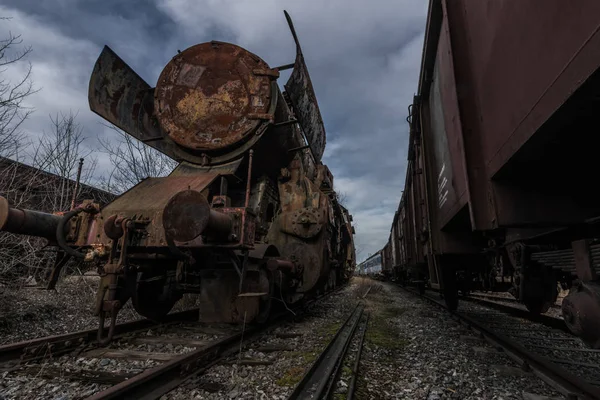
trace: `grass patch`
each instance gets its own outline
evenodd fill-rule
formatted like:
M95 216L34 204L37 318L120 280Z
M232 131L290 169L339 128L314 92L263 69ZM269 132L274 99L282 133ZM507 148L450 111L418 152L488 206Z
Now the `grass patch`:
M305 371L305 367L301 366L297 366L291 368L285 372L283 376L275 382L279 386L287 386L292 387L296 385L301 380L303 376Z
M287 386L292 387L296 385L302 378L307 369L314 361L317 357L319 353L318 352L298 351L287 353L287 357L295 359L301 359L301 364L297 366L292 367L285 372L282 377L278 379L275 383L279 386Z
M401 350L409 341L401 337L399 332L395 325L388 321L402 314L408 309L393 305L389 305L390 299L386 299L382 296L375 297L382 297L386 305L381 305L372 307L372 312L365 338L368 343L393 352Z
M309 364L313 362L317 357L318 353L316 352L299 351L289 352L288 355L291 358L301 358L303 359L303 363Z
M344 366L342 371L344 376L352 376L353 372L351 368L348 366Z
M406 308L395 306L387 306L384 308L378 313L380 317L387 319L396 317L400 315L406 311Z
M370 343L379 347L390 350L400 350L407 344L406 340L400 337L398 331L392 326L385 321L386 320L377 316L371 318L368 329L366 333L366 340Z
M326 325L323 328L319 330L319 335L326 336L328 336L328 339L332 339L330 338L335 335L340 328L342 324L341 322L337 322Z

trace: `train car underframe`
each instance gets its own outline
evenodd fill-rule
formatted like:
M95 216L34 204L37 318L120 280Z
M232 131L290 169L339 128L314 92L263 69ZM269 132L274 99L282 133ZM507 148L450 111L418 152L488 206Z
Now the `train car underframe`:
M597 272L600 268L600 240L587 238L572 240L574 233L572 229L561 229L524 239L503 242L496 238L490 239L484 254L449 254L430 256L429 285L439 289L450 309L457 309L459 294L464 295L473 290L509 292L533 314L545 313L558 298L559 289L568 290L568 294L562 301L562 315L569 329L592 348L600 348L600 283ZM510 237L512 232L508 231L505 239ZM518 233L522 237L524 232L521 228ZM588 232L589 237L598 237ZM581 232L580 226L576 231Z

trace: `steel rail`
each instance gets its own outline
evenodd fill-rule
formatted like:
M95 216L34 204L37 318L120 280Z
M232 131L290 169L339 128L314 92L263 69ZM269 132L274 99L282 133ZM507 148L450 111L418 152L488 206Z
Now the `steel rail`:
M461 300L478 304L501 311L507 312L514 316L532 321L538 323L540 323L551 328L560 330L570 334L572 333L568 328L564 320L546 315L542 314L532 314L531 312L508 305L473 297L468 296L466 297L461 297Z
M298 384L288 398L289 400L304 399L325 399L329 397L338 372L350 343L363 314L364 304L359 302L336 333L330 342Z
M486 300L503 302L510 303L519 304L524 305L521 303L516 298L495 296L485 293L468 293L464 298L474 299L473 298ZM554 303L549 307L561 310L561 306L555 303Z
M548 360L528 350L517 342L473 319L457 311L449 311L443 301L433 298L427 295L421 295L407 288L401 288L414 295L426 299L432 303L448 311L456 319L461 323L466 324L468 328L478 332L481 337L485 339L493 345L501 347L508 356L516 362L521 364L524 369L530 369L534 371L538 377L562 393L570 400L580 399L589 400L600 400L600 388L596 387L580 378L572 374Z
M199 368L206 368L222 357L227 350L231 350L233 345L238 345L243 335L248 338L261 329L253 327L242 332L238 332L194 351L185 354L158 366L147 370L131 378L87 398L87 400L114 399L155 399L174 388L190 376L187 376Z
M54 356L68 352L79 346L87 344L92 344L96 342L98 329L94 329L86 330L70 333L44 337L8 344L0 346L0 363L5 363L9 361L24 359L30 361L42 357L49 352ZM198 318L199 309L193 309L184 311L168 314L162 322L158 323L147 319L143 319L122 323L115 326L115 338L122 335L140 330L145 330L154 327L176 322L191 321Z
M129 399L156 399L170 391L192 377L200 374L224 358L236 353L240 348L240 342L246 344L259 338L260 334L275 328L289 319L296 317L300 311L305 310L319 301L337 293L347 285L342 285L336 289L308 301L303 306L293 309L293 314L287 309L273 316L267 324L248 327L242 331L216 341L196 350L182 355L169 361L136 375L105 390L94 394L85 400Z
M353 369L352 373L352 377L348 389L347 396L347 400L354 400L354 394L356 389L356 385L362 352L363 345L366 334L368 328L368 324L370 315L368 312L366 316L364 327L360 335L360 339Z

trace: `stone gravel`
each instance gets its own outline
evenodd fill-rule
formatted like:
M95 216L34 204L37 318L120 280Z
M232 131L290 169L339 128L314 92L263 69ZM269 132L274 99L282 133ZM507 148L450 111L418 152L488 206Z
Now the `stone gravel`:
M600 350L590 349L578 338L572 334L536 323L529 320L513 316L499 311L491 310L478 304L463 302L460 310L473 318L482 322L518 342L528 350L554 362L560 367L572 374L584 380L596 382L600 381Z
M48 291L40 284L35 286L18 288L0 287L0 345L22 341L52 335L64 334L77 331L98 328L98 318L92 314L96 291L99 285L99 277L93 273L85 275L75 275L64 278L57 285L55 290ZM143 319L133 308L130 300L120 311L117 317L117 323ZM195 295L186 295L181 301L176 304L172 312L180 311L194 307L196 299Z
M424 300L389 283L383 283L380 293L367 298L374 323L385 323L392 338L391 343L367 337L360 368L359 389L359 399L429 399L523 399L530 395L548 396L563 398L559 393L532 374L524 372L506 356L453 320L447 313Z
M354 284L316 304L305 314L293 322L286 323L261 337L234 357L209 369L205 374L163 396L160 400L173 399L286 399L320 353L335 334L342 323L356 304L359 296L366 291L362 285ZM249 360L256 361L265 361L268 365L241 365ZM269 349L285 347L285 350L271 351ZM237 364L241 359L242 363Z
M563 399L561 395L532 374L522 370L507 357L457 323L444 311L392 284L354 278L351 285L311 307L310 311L292 321L281 324L259 338L230 358L210 368L203 374L186 382L161 399L286 399L367 289L371 290L365 301L370 318L360 365L356 399L518 399L537 400L546 398ZM0 372L0 399L74 399L83 398L107 387L106 383L72 381L67 378L68 373L79 371L135 374L160 363L150 360L135 361L63 356L44 363L35 380L29 376ZM84 301L76 300L88 295L77 282L66 283L55 293L31 290L20 294L13 309L26 310L30 307L51 303L61 305L45 314L37 312L31 320L23 319L0 328L11 336L2 338L3 342L96 327L96 318L84 316L93 297L93 289ZM137 344L124 341L113 346L134 350L184 353L194 348L185 346ZM345 399L351 376L349 369L357 343L356 338L350 347L350 355L342 372L342 379L337 384L335 399ZM205 340L215 339L215 335L188 333L181 330L171 333L148 331L147 336L165 335ZM64 376L49 378L44 375L44 368L64 371Z

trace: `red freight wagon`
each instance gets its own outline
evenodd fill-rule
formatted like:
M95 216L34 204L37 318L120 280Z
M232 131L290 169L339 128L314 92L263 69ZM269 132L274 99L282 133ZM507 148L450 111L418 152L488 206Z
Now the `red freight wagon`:
M449 306L456 308L458 301L457 292L480 288L498 290L507 289L533 313L545 312L557 297L557 285L570 289L570 294L563 302L563 314L570 328L594 347L600 347L600 288L596 275L600 267L600 200L594 181L600 144L600 113L600 1L528 0L430 0L418 90L409 119L411 130L406 185L399 211L406 238L399 234L399 241L406 245L406 258L400 267L417 266L428 273L430 286L441 289Z

